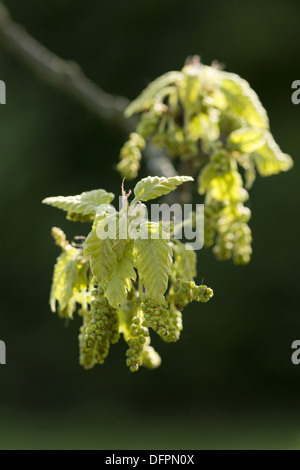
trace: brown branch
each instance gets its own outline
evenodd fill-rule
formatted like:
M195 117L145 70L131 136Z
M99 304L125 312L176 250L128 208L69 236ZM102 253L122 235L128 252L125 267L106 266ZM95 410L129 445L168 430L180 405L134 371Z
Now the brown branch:
M2 4L0 4L0 43L16 57L24 63L47 83L67 94L92 112L103 121L112 124L127 133L132 132L135 128L136 121L135 118L127 119L124 116L124 112L130 101L124 97L111 95L103 90L89 79L85 75L78 64L72 61L63 60L31 37L23 27L15 23L11 18L8 9ZM154 175L163 176L173 176L177 174L175 169L168 158L158 150L150 145L148 145L144 153L149 171Z

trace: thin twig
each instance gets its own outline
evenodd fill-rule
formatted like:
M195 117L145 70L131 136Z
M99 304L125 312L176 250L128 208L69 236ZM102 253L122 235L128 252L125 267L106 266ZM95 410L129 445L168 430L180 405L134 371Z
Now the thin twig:
M89 79L85 75L78 64L72 61L63 60L49 50L28 34L26 30L11 19L8 9L2 4L0 4L0 41L3 45L7 49L23 62L46 82L70 96L107 123L112 124L127 133L132 132L135 128L136 118L126 119L124 116L124 112L130 101L126 97L111 95L103 90ZM144 153L150 173L160 176L175 176L177 173L170 161L163 153L152 146L148 145Z
M0 40L6 48L44 79L48 83L68 94L93 112L101 119L120 127L126 131L132 128L132 124L123 118L123 113L130 101L125 98L111 95L105 92L85 76L78 64L72 61L66 61L51 52L28 34L25 29L17 24L12 20L6 7L0 3Z

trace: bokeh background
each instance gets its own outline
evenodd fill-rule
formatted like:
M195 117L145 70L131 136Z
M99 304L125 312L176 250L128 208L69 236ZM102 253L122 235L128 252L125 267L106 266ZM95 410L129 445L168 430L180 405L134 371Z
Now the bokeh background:
M254 237L252 262L246 267L235 267L229 262L216 262L210 250L199 252L198 277L215 290L214 299L206 305L191 305L184 311L184 329L179 343L166 345L154 338L154 343L164 359L157 371L141 370L133 375L125 366L125 344L121 341L112 348L105 364L85 373L79 366L77 338L80 322L76 319L67 326L49 310L48 299L53 266L58 252L50 236L52 225L63 227L69 236L88 233L88 226L69 223L61 212L40 204L45 196L62 194L66 195L100 187L119 193L120 180L114 168L125 134L99 120L69 98L47 85L0 46L0 77L7 85L7 104L0 107L0 159L1 257L0 338L7 344L7 366L0 366L0 448L122 449L269 448L300 448L300 367L291 363L291 343L300 336L299 293L299 169L298 165L299 147L300 108L291 103L291 83L300 77L299 4L297 0L234 1L122 0L100 1L34 0L6 1L13 18L51 50L64 58L77 61L88 76L107 91L133 98L153 79L168 70L181 68L188 55L199 54L205 64L217 59L232 71L246 78L257 92L269 114L273 134L283 150L295 157L294 171L264 179L258 178L251 192L252 226Z

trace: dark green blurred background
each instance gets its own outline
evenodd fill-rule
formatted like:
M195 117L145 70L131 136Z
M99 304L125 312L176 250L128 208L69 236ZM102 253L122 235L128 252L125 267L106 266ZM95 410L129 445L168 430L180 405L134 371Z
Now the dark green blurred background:
M269 114L273 134L283 150L295 157L294 171L269 178L258 178L251 192L252 226L254 237L254 253L250 265L243 267L217 262L210 251L199 252L198 278L214 289L215 295L210 304L189 306L184 313L184 329L179 343L166 345L154 338L154 343L164 359L157 371L142 370L131 375L125 365L125 346L122 341L112 348L105 365L85 373L79 366L77 339L79 321L75 320L67 327L49 310L48 299L53 265L58 254L50 236L50 226L59 225L70 235L87 233L89 227L65 221L63 214L40 203L45 196L76 194L84 190L102 188L119 193L120 180L114 169L125 135L100 121L70 99L41 81L0 46L0 77L7 85L7 104L0 108L1 273L0 338L7 344L7 366L0 366L0 448L93 448L112 449L273 448L300 448L300 368L291 363L291 343L300 337L298 266L299 262L299 168L297 164L299 151L300 108L291 103L291 83L300 77L299 0L237 1L120 0L83 2L72 0L6 1L14 19L25 26L32 35L58 55L78 62L89 77L109 92L134 98L149 81L168 70L181 68L187 55L199 54L208 65L214 58L226 64L226 69L245 77L257 92Z

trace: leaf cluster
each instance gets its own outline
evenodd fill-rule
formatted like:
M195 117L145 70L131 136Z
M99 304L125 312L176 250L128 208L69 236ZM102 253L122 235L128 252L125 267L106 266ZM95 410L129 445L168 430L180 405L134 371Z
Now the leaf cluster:
M246 80L233 73L228 73L215 64L208 66L201 64L197 58L193 58L179 71L168 72L155 80L129 105L125 113L127 117L138 114L139 119L135 134L131 134L129 141L132 149L130 158L122 149L118 168L121 174L131 177L137 176L142 149L148 141L162 149L171 158L179 162L179 168L188 169L191 175L198 178L198 192L203 195L206 207L205 220L205 246L214 246L213 251L218 259L223 260L232 258L236 264L247 264L251 256L251 233L248 223L252 213L244 206L248 198L248 193L258 172L261 176L268 176L289 170L293 164L291 157L283 153L275 141L270 131L268 116L257 95ZM139 157L137 161L134 157L135 147L134 142L139 142Z
M183 183L193 180L188 176L180 176L172 178L154 177L145 178L137 183L134 189L134 197L129 204L129 195L122 189L122 206L119 211L109 204L115 196L103 190L86 192L76 196L46 198L43 203L65 210L68 219L70 213L79 215L77 220L91 220L93 225L82 247L68 242L63 232L57 228L51 229L56 243L62 250L54 268L50 300L51 309L64 318L72 318L77 307L84 321L79 334L80 355L80 363L87 369L103 362L108 353L110 345L118 340L121 332L128 345L127 364L131 371L136 371L142 365L153 368L160 364L160 358L150 345L149 329L154 330L164 341L173 342L179 339L182 326L182 309L193 300L205 302L213 296L212 290L205 286L196 286L193 280L196 275L196 253L174 237L160 222L149 221L146 215L146 202L167 194Z

